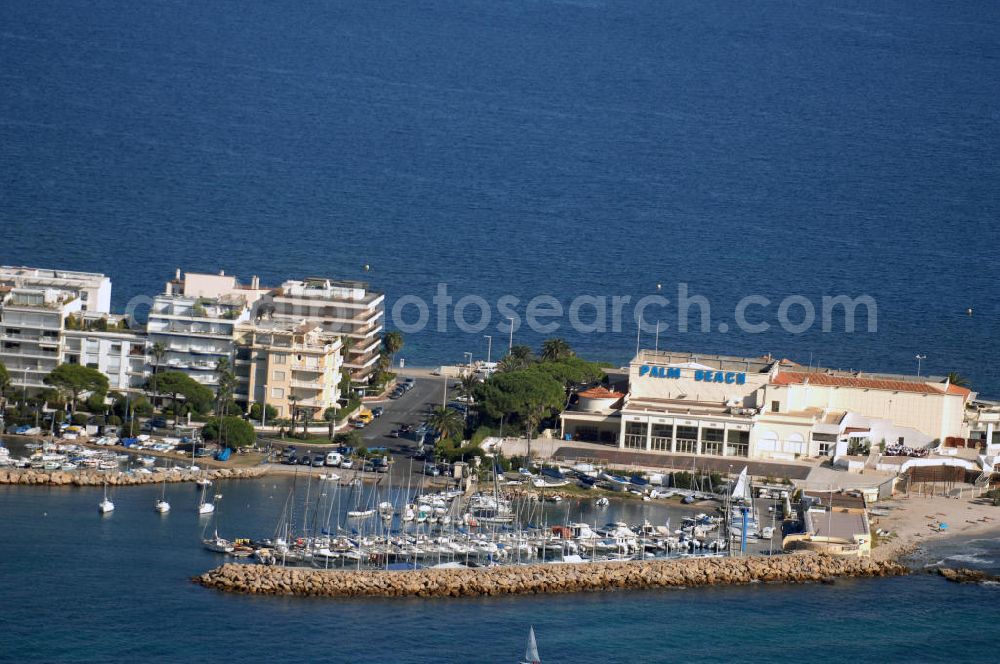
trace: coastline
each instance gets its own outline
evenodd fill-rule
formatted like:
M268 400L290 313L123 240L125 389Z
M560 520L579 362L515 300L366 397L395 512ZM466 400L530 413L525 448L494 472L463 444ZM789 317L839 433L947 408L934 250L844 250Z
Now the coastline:
M905 495L877 505L889 509L888 515L871 517L872 528L890 531L891 535L887 538L882 538L872 551L872 558L879 560L898 560L912 553L926 544L938 543L957 537L975 536L992 532L1000 532L1000 509L981 499L964 499L936 496ZM947 529L939 529L941 523L947 524Z

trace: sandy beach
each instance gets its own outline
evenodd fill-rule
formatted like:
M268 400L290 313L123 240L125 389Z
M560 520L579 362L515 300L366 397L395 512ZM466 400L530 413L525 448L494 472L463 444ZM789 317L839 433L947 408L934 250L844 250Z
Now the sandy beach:
M884 559L898 558L911 552L923 544L961 535L966 536L1000 530L1000 507L995 507L984 499L953 498L937 496L933 497L912 495L897 497L876 506L888 510L888 516L870 516L873 528L891 532L888 537L880 538L872 553L873 558ZM941 523L948 524L946 529L938 528Z

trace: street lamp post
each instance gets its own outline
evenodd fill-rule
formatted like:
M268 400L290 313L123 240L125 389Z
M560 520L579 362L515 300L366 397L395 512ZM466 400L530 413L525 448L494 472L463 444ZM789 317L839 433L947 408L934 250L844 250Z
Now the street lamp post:
M491 353L492 339L492 335L483 335L488 340L487 361L488 366L491 362Z
M921 364L923 360L927 358L927 355L917 354L915 357L918 363L917 374L918 378L921 374Z
M466 366L467 366L470 373L471 373L472 369L472 362L473 354L470 352L464 352L463 355L464 356L468 358Z
M506 319L509 321L510 329L509 334L510 332L508 352L510 354L512 351L513 327L514 329L513 320L511 316Z

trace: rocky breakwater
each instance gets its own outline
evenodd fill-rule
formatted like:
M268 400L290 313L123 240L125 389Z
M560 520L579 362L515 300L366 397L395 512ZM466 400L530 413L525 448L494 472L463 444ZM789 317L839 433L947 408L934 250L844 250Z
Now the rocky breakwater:
M196 471L177 470L173 471L156 471L149 473L98 472L94 471L58 471L46 472L35 470L0 470L0 484L76 486L101 486L106 483L113 486L125 486L149 484L155 484L165 481L171 483L193 481L204 478L212 480L231 479L247 479L260 477L266 473L266 467L252 467L250 468L214 469Z
M225 564L192 579L203 586L225 591L251 594L338 597L457 597L662 588L686 588L720 585L737 585L758 582L785 583L827 582L838 577L878 577L908 574L907 568L894 561L834 557L816 554L796 554L774 557L712 558L660 561L509 566L474 569L424 569L409 571L330 571L241 564Z

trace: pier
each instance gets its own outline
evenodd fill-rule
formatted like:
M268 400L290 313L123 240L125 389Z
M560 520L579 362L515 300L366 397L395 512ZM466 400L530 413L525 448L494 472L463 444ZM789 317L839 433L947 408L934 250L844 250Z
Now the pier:
M322 597L462 597L667 588L688 588L724 585L743 585L757 582L780 583L826 582L842 577L880 577L906 575L910 570L896 561L837 557L818 554L796 554L770 557L722 558L569 564L511 565L476 569L432 568L403 571L330 571L227 563L192 579L199 585L223 591L249 594Z

